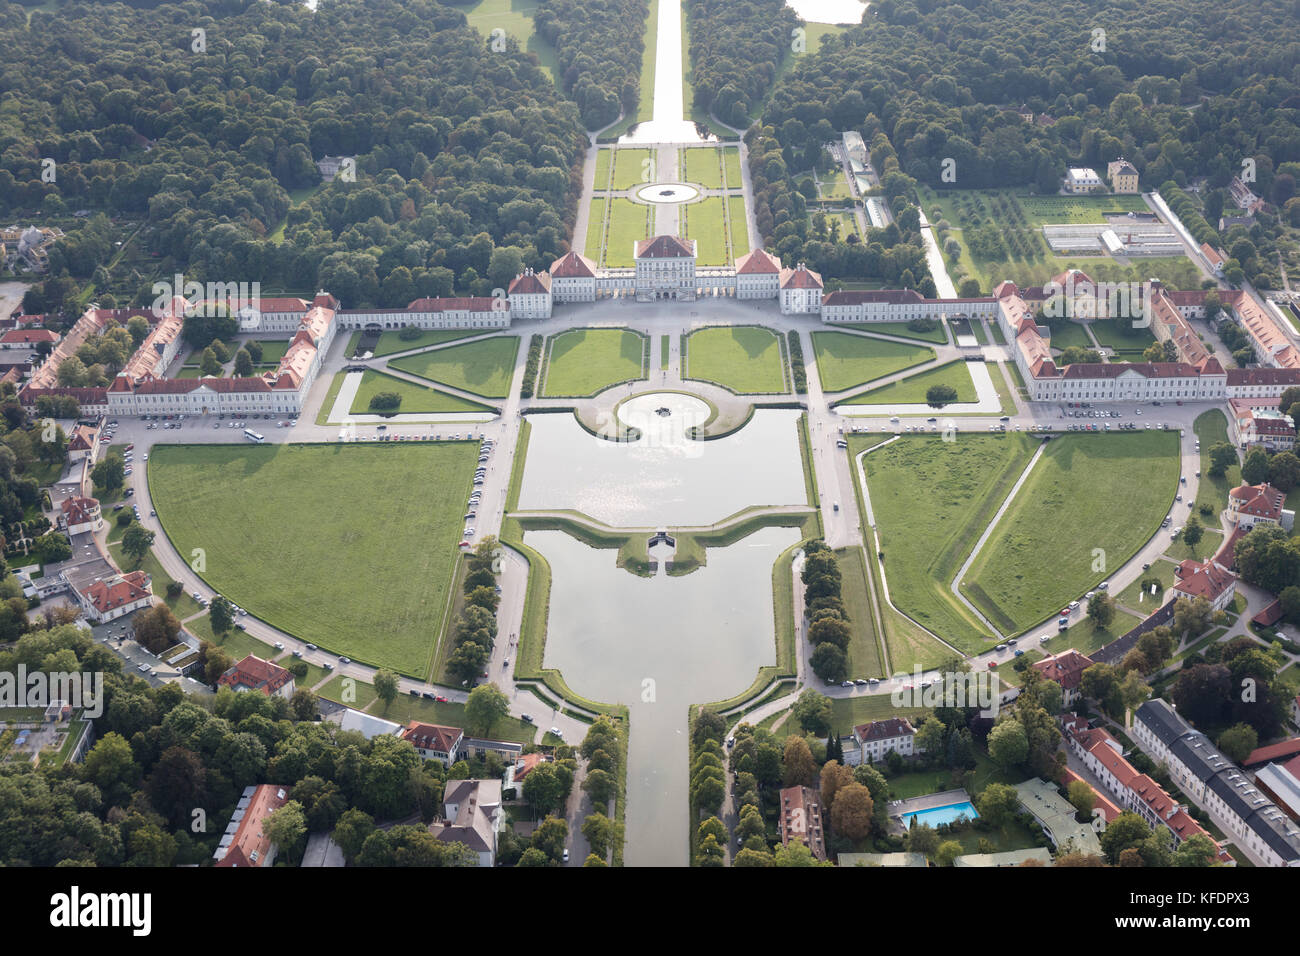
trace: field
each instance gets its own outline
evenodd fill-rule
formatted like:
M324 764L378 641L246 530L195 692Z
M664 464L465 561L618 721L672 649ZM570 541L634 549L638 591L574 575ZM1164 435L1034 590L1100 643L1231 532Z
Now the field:
M635 242L648 237L652 221L653 207L635 203L625 198L610 199L610 220L608 237L604 252L604 264L610 267L633 267L635 263L633 250ZM588 256L594 259L593 250L588 250Z
M579 329L561 333L550 340L542 394L551 397L588 396L620 382L644 377L644 336L625 329Z
M731 263L727 250L726 222L727 209L723 197L712 196L681 207L686 218L684 234L697 241L698 264L702 266L721 266Z
M729 232L732 244L732 253L734 258L738 258L748 253L750 249L745 200L743 195L732 195L727 198L727 208L729 220Z
M927 346L915 346L841 332L813 332L812 336L817 365L822 387L826 391L841 391L935 359L935 352Z
M289 344L288 340L271 339L269 340L257 340L263 349L261 361L262 364L276 366L287 350Z
M1035 625L1106 578L1157 531L1172 499L1179 473L1176 433L1138 433L1059 437L1052 441L967 574L962 591L1006 634L1018 633Z
M1211 463L1209 452L1215 443L1228 442L1227 421L1222 411L1213 409L1198 416L1194 423L1193 430L1201 442L1200 465L1201 478L1199 482L1195 511L1204 524L1217 528L1219 513L1228 507L1228 491L1241 484L1241 471L1239 463L1231 464L1223 477L1215 478L1209 474ZM1213 510L1213 517L1208 518L1200 514L1201 505L1209 505Z
M685 148L685 163L684 178L686 182L697 184L709 189L721 189L723 185L721 158L717 147Z
M238 445L156 446L149 462L150 492L165 532L183 556L203 550L207 570L202 575L209 585L273 626L339 654L418 677L427 677L442 628L456 564L464 502L469 493L477 445L468 442L409 445Z
M842 169L837 166L832 173L828 174L828 178L819 180L819 192L821 200L853 200L853 194Z
M733 146L723 147L723 159L727 189L738 189L743 188L743 179L738 148Z
M608 189L610 180L611 160L614 152L613 148L600 148L597 153L593 179L593 187L596 192Z
M780 393L786 391L783 354L776 334L766 328L755 326L708 327L692 333L687 340L685 377L714 382L741 394Z
M1125 612L1117 610L1109 628L1097 628L1086 615L1082 615L1065 631L1039 644L1044 652L1050 654L1057 654L1069 648L1073 648L1086 655L1090 654L1125 634L1141 623L1141 619Z
M471 26L486 37L491 38L493 30L500 29L517 41L522 49L537 56L542 69L554 82L558 71L554 48L543 38L535 33L533 15L540 4L535 0L479 0L466 7L458 7L466 16Z
M949 589L953 578L1032 455L1037 442L1016 433L1003 435L964 435L954 442L944 442L939 436L903 437L864 456L867 486L883 553L890 597L898 608L945 640L971 654L987 649L991 635ZM849 437L851 457L884 439L883 435ZM894 670L899 670L898 655L891 644Z
M489 407L463 398L428 387L422 386L373 370L367 370L362 375L361 383L349 411L353 415L374 413L369 404L372 397L381 392L392 392L401 396L402 402L396 413L443 413L492 411Z
M612 185L612 189L621 191L648 182L656 181L654 175L647 178L646 174L650 171L651 151L645 148L617 148L615 152Z
M1159 579L1166 590L1175 582L1174 570L1175 566L1171 561L1159 560L1152 563L1152 567L1143 573L1122 591L1114 596L1117 604L1139 612L1144 615L1151 613L1157 609L1162 600L1162 595L1154 595L1143 593L1140 586L1143 578L1154 577Z
M835 554L842 578L842 595L852 634L848 652L850 674L854 678L884 676L877 637L875 633L863 564L864 556L861 548L855 547L838 550Z
M519 340L518 336L499 336L459 345L454 345L392 360L390 367L442 384L491 398L504 398L508 393L515 366Z
M587 231L585 239L584 254L599 263L604 240L606 205L607 199L600 197L594 197L590 203Z
M382 357L396 353L442 344L451 341L484 334L482 330L422 330L417 338L409 340L403 340L397 331L382 332L373 352L374 357Z
M938 384L950 384L957 390L957 402L976 402L978 397L965 361L957 360L926 370L908 378L866 391L836 404L859 405L902 404L925 403L927 389Z

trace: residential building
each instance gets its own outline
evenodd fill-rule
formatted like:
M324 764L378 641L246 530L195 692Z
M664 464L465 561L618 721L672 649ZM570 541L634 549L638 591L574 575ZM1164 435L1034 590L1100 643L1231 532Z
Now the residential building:
M1258 446L1270 452L1293 451L1295 447L1296 430L1292 419L1280 409L1280 397L1229 399L1229 437L1239 447L1246 450Z
M736 276L735 293L737 299L764 299L777 298L779 294L781 266L779 259L762 249L755 249L736 260L735 269Z
M788 846L791 840L797 840L807 845L814 858L825 861L826 857L825 838L819 792L808 787L796 786L781 789L778 826L783 846Z
M1294 757L1284 763L1270 763L1260 769L1255 776L1255 783L1263 794L1269 798L1289 817L1294 821L1300 821L1300 757Z
M97 456L99 437L99 430L91 425L78 423L68 436L67 455L70 463L76 463L88 458L93 462Z
M1072 707L1080 696L1080 688L1082 673L1094 663L1090 658L1073 649L1068 649L1060 653L1046 657L1030 665L1044 679L1058 683L1062 689L1062 703L1064 707Z
M1228 508L1228 520L1244 531L1248 531L1261 524L1279 526L1288 531L1293 530L1295 513L1284 508L1286 495L1266 482L1259 485L1241 485L1229 491Z
M1182 560L1175 570L1176 580L1171 589L1174 599L1183 598L1193 599L1200 597L1208 601L1214 610L1221 610L1231 604L1236 592L1236 575L1218 563L1217 556L1200 562L1190 559Z
M1228 760L1203 733L1195 730L1166 702L1157 698L1143 703L1134 714L1133 739L1152 759L1165 764L1174 783L1218 823L1221 829L1260 865L1300 867L1300 827L1260 791L1245 774Z
M911 757L915 752L915 730L906 718L888 718L856 726L853 730L853 738L859 749L861 763L882 761L891 750L905 757Z
M64 499L59 506L59 524L70 535L98 532L104 525L99 501L94 498L75 495Z
M442 842L461 842L477 855L480 867L490 867L495 865L499 833L504 823L505 815L502 805L502 782L498 780L448 780L444 791L443 820L432 825L429 830Z
M95 624L102 624L152 605L153 599L150 576L142 571L134 571L126 574L115 574L95 580L79 590L74 587L73 592L88 620Z
M412 720L401 733L402 738L412 743L421 758L436 760L448 768L459 759L461 746L464 738L463 729L438 725Z
M1107 176L1113 192L1119 194L1137 194L1139 190L1139 174L1134 166L1126 160L1121 157L1108 163Z
M26 329L14 329L0 334L0 349L7 350L21 349L26 350L43 343L53 346L59 339L58 334L49 329L41 328L28 328Z
M266 819L288 801L288 789L274 784L246 787L213 856L217 867L271 867L279 850L266 833Z
M820 313L824 286L820 274L807 268L804 263L800 263L793 269L782 269L779 278L779 298L781 311L786 314Z
M1086 167L1073 167L1068 169L1063 181L1063 189L1066 193L1075 194L1087 194L1104 189L1104 185L1094 169Z
M222 674L217 682L220 687L228 687L237 692L259 691L267 695L291 699L295 691L295 681L292 673L285 668L250 654Z

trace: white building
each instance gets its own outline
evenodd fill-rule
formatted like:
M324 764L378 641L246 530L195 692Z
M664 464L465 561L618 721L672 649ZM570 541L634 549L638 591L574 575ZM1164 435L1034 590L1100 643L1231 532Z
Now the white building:
M498 843L498 838L506 817L502 804L502 782L498 780L448 780L444 794L443 821L432 825L429 830L442 842L461 842L477 855L479 867L494 867Z
M800 263L793 269L782 269L780 275L780 309L785 314L820 314L824 287L820 274L807 268L804 263Z
M853 730L853 738L859 749L860 755L860 764L880 762L891 751L897 752L901 756L908 757L919 751L915 751L915 730L906 718L889 718L855 726Z
M762 249L755 249L736 260L735 277L735 294L737 299L769 299L778 297L781 265L778 259Z
M508 290L510 311L512 318L546 319L551 316L553 296L551 292L552 276L546 272L536 273L530 267L511 281Z
M1094 169L1086 167L1073 167L1068 169L1063 182L1063 188L1067 193L1076 194L1086 194L1105 187L1104 184Z
M697 240L666 235L636 241L634 245L635 279L637 301L650 301L660 299L675 299L679 301L693 301L696 297Z

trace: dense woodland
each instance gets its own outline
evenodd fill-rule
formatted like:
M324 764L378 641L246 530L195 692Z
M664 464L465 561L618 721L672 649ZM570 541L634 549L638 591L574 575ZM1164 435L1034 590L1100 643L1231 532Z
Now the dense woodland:
M152 277L181 271L201 281L261 281L264 290L307 292L326 286L348 306L401 306L420 295L487 294L527 264L542 267L563 252L578 193L575 182L582 141L577 109L512 41L508 51L494 54L456 9L421 0L336 0L314 14L300 6L252 1L135 7L70 3L50 15L0 2L0 87L8 90L0 116L0 216L58 222L72 235L52 249L52 278L94 279L99 302L148 304ZM357 156L356 181L324 185L313 162L327 155ZM70 218L78 209L121 219L117 232ZM55 159L56 182L43 182L41 160ZM205 29L206 52L194 52L191 29ZM124 240L124 265L114 263L114 242Z
M616 121L621 113L633 115L638 107L640 77L648 8L647 0L542 0L534 16L534 22L539 34L555 47L561 71L560 84L577 102L583 123L591 130L600 129Z
M752 113L769 91L784 57L790 55L795 31L801 22L783 0L691 0L687 8L690 26L689 52L695 106L706 113L712 112L725 123L740 129L748 127Z

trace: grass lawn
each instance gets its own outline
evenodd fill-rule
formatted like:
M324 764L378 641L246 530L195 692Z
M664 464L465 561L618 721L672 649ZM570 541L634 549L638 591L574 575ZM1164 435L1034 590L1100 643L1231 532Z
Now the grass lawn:
M149 469L150 490L165 531L182 555L204 548L207 570L203 576L212 587L273 626L339 654L420 677L427 676L443 626L461 532L461 515L470 489L477 444L440 442L415 445L252 445L155 446Z
M738 147L728 146L723 148L723 158L726 186L730 189L738 189L743 188L743 180Z
M820 179L819 184L820 198L824 200L851 200L853 195L842 168L837 167L826 179Z
M1118 610L1109 628L1097 628L1087 616L1083 615L1065 631L1040 644L1043 651L1048 654L1056 654L1072 647L1086 655L1090 654L1123 635L1138 625L1142 619Z
M593 190L598 191L606 190L609 186L613 148L601 148L597 151L593 180Z
M515 366L520 339L516 336L497 336L473 342L450 346L392 360L390 367L442 384L491 398L503 398L507 396Z
M868 322L864 323L844 323L842 327L863 331L908 338L942 344L947 344L947 338L943 324L938 322L935 327L928 331L912 331L906 322ZM833 328L841 327L841 323L836 323Z
M473 412L492 411L489 407L463 398L368 369L364 372L353 403L349 410L351 414L369 414L374 413L369 404L373 396L381 392L392 392L401 396L401 405L396 411L400 413Z
M543 394L550 397L584 396L594 394L614 384L644 377L644 336L626 329L574 329L550 338Z
M1163 603L1163 590L1171 586L1175 579L1175 565L1167 561L1159 560L1152 562L1151 568L1143 572L1141 576L1120 592L1115 595L1116 603L1146 615L1152 613ZM1161 592L1153 596L1149 593L1143 592L1140 586L1142 579L1153 577L1159 579L1163 588Z
M1106 578L1156 532L1170 504L1178 473L1176 433L1140 433L1061 436L1052 441L963 580L963 592L1006 634L1018 633L1038 623Z
M436 702L402 693L397 697L385 712L379 703L368 712L382 718L404 724L416 720L447 726L465 727L465 705L457 702ZM537 728L533 725L517 719L507 717L492 726L484 736L493 739L525 743L532 742L537 734Z
M831 725L834 730L841 733L850 732L853 726L870 721L892 717L903 717L913 722L913 726L917 726L933 713L933 709L917 707L895 707L889 694L874 694L832 699L832 718ZM797 724L792 716L787 723Z
M364 710L379 699L372 685L338 674L317 691L317 696L346 705L358 710ZM376 716L382 716L383 705L381 701L375 706Z
M727 198L727 210L733 257L738 258L748 253L750 248L745 200L743 195L732 195Z
M615 156L612 183L615 190L624 190L648 182L656 181L653 175L647 177L647 173L652 172L649 161L653 159L651 150L646 148L620 147L615 150Z
M714 382L741 394L781 393L786 391L783 356L778 337L769 329L757 326L707 327L690 334L687 340L685 377Z
M703 186L708 189L719 189L723 188L721 155L717 146L685 148L685 181Z
M554 81L559 71L554 47L535 31L533 16L540 3L535 0L478 0L468 6L458 8L468 19L469 25L486 37L491 38L494 30L500 29L517 41L522 50L536 55L543 71Z
M814 222L818 213L824 217L827 232L823 236L829 241L830 230L838 223L837 239L841 240L853 235L859 235L856 217L851 211L831 211L825 212L818 210L809 214L810 228ZM817 235L815 229L810 229L810 237Z
M265 660L271 660L282 652L276 651L271 645L233 627L224 637L218 638L211 628L209 613L205 612L197 617L192 618L184 623L184 628L202 640L206 640L221 647L236 662L251 654Z
M1228 492L1241 484L1241 471L1239 462L1229 466L1224 476L1216 478L1210 475L1210 449L1219 442L1231 443L1228 438L1226 417L1220 409L1211 409L1198 416L1194 423L1194 431L1201 444L1200 459L1201 476L1198 486L1195 511L1204 524L1213 525L1217 523L1219 513L1228 507ZM1209 505L1215 514L1209 518L1199 514L1202 505Z
M258 342L262 348L261 364L276 366L287 350L289 345L288 340L270 339L259 339Z
M417 339L403 340L398 331L390 331L382 332L373 352L374 357L382 357L392 354L437 345L464 338L483 334L483 330L421 330Z
M995 643L988 631L950 590L951 581L1032 455L1037 443L1024 434L963 435L955 442L944 442L939 435L905 436L864 456L868 492L881 544L889 592L895 605L941 638L968 653L976 653ZM882 435L848 437L851 458L882 440ZM891 662L895 672L902 666L891 644Z
M330 424L329 417L334 407L340 389L348 373L340 370L332 378L323 401L317 414L315 424L321 426Z
M998 666L995 670L1001 682L1011 686L1020 686L1023 681L1022 674L1015 669L1016 662L1023 660L1031 664L1043 658L1043 653L1035 649L1025 649L1021 657L1013 659Z
M1156 341L1154 334L1147 328L1127 328L1127 322L1123 328L1114 318L1104 320L1095 320L1091 323L1093 334L1101 344L1119 351L1135 352L1139 354Z
M848 651L849 671L853 678L884 677L883 668L880 656L879 643L875 632L863 563L864 557L862 548L854 547L839 550L835 552L842 579L841 592L852 635Z
M1050 344L1053 349L1063 350L1070 347L1077 347L1087 349L1095 348L1082 324L1072 321L1066 320L1058 322L1050 328Z
M599 263L601 253L604 240L604 221L607 199L600 197L595 197L591 200L584 251L583 253Z
M812 336L817 365L822 387L825 391L841 391L935 359L935 351L927 346L915 346L841 332L813 332Z
M925 403L927 390L936 384L949 384L957 390L957 402L974 402L978 400L974 384L965 361L955 360L943 365L923 371L902 380L860 393L835 404L861 405Z
M1165 552L1165 556L1175 561L1180 561L1191 558L1199 560L1216 553L1223 544L1223 531L1207 528L1201 540L1194 549L1189 547L1182 538L1181 534L1172 542ZM1172 534L1174 529L1181 529L1182 523L1176 523L1170 528L1168 533Z
M684 234L697 241L698 263L702 266L722 266L730 263L726 241L726 226L724 219L728 215L724 197L712 196L697 202L682 206L686 226Z
M634 242L648 237L653 221L653 207L635 203L625 198L620 197L610 200L610 221L608 235L604 250L604 261L606 266L630 268L635 265L634 252ZM587 254L591 256L590 248Z

